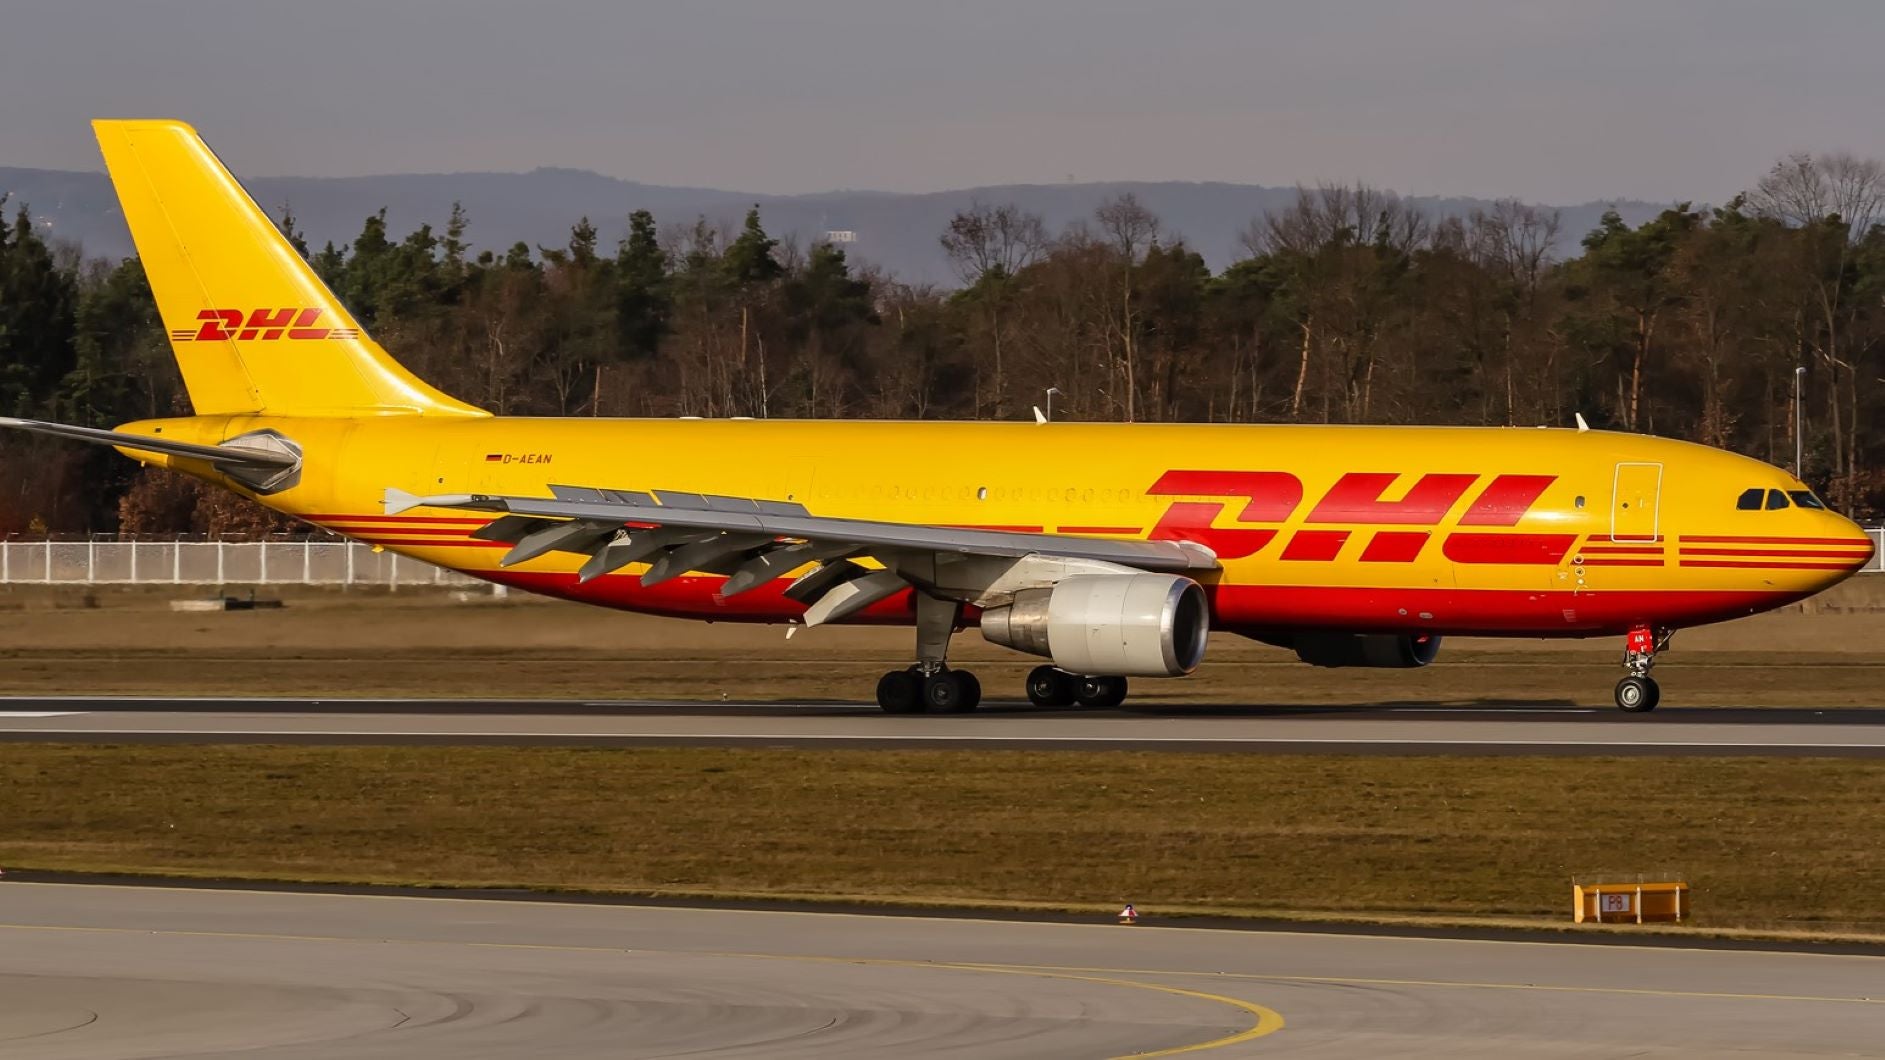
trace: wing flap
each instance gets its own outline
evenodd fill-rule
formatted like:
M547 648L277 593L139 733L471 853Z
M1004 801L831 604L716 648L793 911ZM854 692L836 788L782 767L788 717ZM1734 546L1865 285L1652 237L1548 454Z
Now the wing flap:
M583 583L635 563L649 563L639 582L651 588L695 570L729 575L720 597L734 597L812 563L783 593L806 607L805 622L811 626L841 620L916 584L905 573L929 569L953 556L1017 560L1046 557L1151 571L1184 572L1216 569L1216 558L1207 548L1188 542L1109 539L975 529L817 516L798 503L658 490L643 492L555 484L550 497L456 494L420 497L391 488L385 492L388 513L428 507L503 513L475 535L514 544L500 563L507 567L559 550L587 555L577 575ZM880 561L881 569L854 562L866 555Z

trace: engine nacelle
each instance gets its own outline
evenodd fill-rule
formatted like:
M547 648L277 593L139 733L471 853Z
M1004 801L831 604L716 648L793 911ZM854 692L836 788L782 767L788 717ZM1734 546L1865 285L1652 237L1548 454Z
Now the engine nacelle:
M1112 575L1080 575L1064 578L1049 588L1021 590L1009 606L985 609L980 622L984 637L991 642L1051 659L1057 667L1078 675L1181 676L1194 670L1205 654L1209 630L1209 607L1203 588L1192 579L1171 575L1141 573Z
M1442 638L1437 635L1300 634L1293 638L1293 646L1301 661L1320 667L1418 668L1428 665L1437 656Z

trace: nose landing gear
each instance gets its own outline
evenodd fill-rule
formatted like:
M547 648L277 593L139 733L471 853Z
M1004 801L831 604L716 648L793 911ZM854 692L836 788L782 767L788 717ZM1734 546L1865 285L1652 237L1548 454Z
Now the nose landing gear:
M1640 626L1631 630L1627 636L1623 664L1628 673L1615 687L1614 697L1616 704L1621 710L1631 713L1644 713L1654 710L1659 703L1660 691L1657 682L1648 675L1655 662L1657 652L1667 647L1673 633L1671 629Z

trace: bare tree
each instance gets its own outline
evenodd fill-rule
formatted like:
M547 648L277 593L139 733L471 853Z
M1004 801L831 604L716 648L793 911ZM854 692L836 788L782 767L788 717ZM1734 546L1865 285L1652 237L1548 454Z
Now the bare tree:
M1516 371L1521 334L1538 326L1540 288L1553 255L1560 226L1560 215L1510 199L1498 200L1490 210L1472 210L1464 234L1464 249L1469 259L1496 277L1506 290L1502 308L1503 325L1499 339L1503 371L1507 423L1516 423L1519 381ZM1545 342L1544 382L1556 384L1555 346Z
M1885 163L1842 153L1816 156L1801 152L1777 163L1745 198L1755 214L1803 231L1804 269L1813 277L1815 327L1802 336L1804 347L1811 349L1827 371L1827 420L1832 440L1832 469L1838 501L1848 503L1856 490L1859 424L1857 371L1845 345L1856 324L1857 305L1851 297L1849 267L1854 249L1885 217Z
M1159 239L1160 223L1156 215L1137 200L1133 193L1128 192L1102 203L1094 215L1103 237L1118 256L1121 270L1120 314L1115 326L1121 343L1125 418L1128 423L1136 420L1138 391L1136 338L1139 327L1138 314L1134 304L1134 272L1142 256Z
M1844 153L1815 156L1808 153L1797 153L1775 164L1746 197L1756 215L1772 218L1793 227L1805 227L1836 218L1845 223L1849 242L1858 243L1885 214L1885 164L1875 159L1863 159Z
M1016 294L1015 285L1021 272L1038 259L1049 243L1042 218L1010 204L994 207L975 201L967 211L957 212L939 241L963 282L981 305L990 336L993 364L994 416L1004 417L1006 392L1004 349L1006 308ZM979 370L976 412L980 414Z
M1362 183L1347 185L1323 183L1313 189L1299 185L1293 204L1255 220L1243 233L1243 242L1253 254L1267 254L1282 263L1292 275L1298 333L1298 366L1290 404L1291 418L1301 417L1317 351L1326 348L1340 354L1341 364L1325 368L1339 377L1323 389L1323 419L1330 418L1330 388L1340 388L1350 417L1366 418L1371 407L1376 358L1377 311L1382 307L1381 266L1403 261L1430 241L1434 229L1428 217L1393 194ZM1338 324L1346 317L1348 328L1328 328L1331 318Z
M1426 243L1432 231L1431 220L1421 211L1405 203L1398 195L1357 182L1354 186L1323 183L1312 189L1298 185L1296 200L1286 210L1269 212L1245 230L1243 242L1252 253L1294 252L1312 254L1330 246L1377 245L1406 255Z
M1012 277L1034 262L1046 248L1048 241L1044 224L1039 215L1024 211L1012 204L992 206L976 201L967 210L956 213L939 241L965 285L972 286L993 271Z

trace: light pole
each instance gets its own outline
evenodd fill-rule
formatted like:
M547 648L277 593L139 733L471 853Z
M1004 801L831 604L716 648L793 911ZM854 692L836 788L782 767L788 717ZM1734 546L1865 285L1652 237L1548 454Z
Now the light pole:
M1057 387L1050 387L1045 390L1046 406L1045 414L1047 422L1051 422L1053 418L1053 400L1055 395L1063 393Z
M1794 374L1794 406L1795 450L1794 473L1797 479L1803 479L1803 438L1804 438L1802 393L1804 376L1806 372L1805 366L1798 366Z

